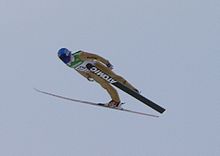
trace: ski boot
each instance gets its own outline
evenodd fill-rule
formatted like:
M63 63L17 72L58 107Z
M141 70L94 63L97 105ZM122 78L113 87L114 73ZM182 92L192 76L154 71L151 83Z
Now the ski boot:
M119 100L119 102L112 100L110 102L105 105L108 107L117 108L121 108L121 102Z

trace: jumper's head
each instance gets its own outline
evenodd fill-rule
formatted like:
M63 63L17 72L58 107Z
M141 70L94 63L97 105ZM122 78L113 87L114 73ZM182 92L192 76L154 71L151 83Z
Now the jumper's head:
M58 57L66 64L68 64L71 60L71 51L70 51L66 48L63 48L59 49L58 53Z

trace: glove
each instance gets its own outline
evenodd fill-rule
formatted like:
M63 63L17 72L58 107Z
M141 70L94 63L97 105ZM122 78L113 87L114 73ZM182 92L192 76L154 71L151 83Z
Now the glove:
M112 70L113 68L113 66L109 61L106 65L108 68Z
M94 80L93 78L89 77L87 77L87 80L91 82L95 81Z

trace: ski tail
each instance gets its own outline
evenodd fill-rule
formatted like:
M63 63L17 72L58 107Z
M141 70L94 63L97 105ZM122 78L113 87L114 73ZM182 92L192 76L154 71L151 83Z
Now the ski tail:
M123 85L120 83L117 83L113 84L113 85L121 89L122 90L135 98L140 101L147 105L153 109L159 112L159 113L163 113L165 110L164 108L158 105L152 101L148 99L136 92Z
M162 113L166 110L164 108L158 105L152 101L143 96L136 92L130 89L119 82L116 81L107 74L103 72L95 66L89 63L89 64L86 65L86 66L89 70L95 74L108 81L106 82L108 82L120 89L133 97L142 102L153 109L160 113ZM100 73L96 71L99 71L103 73L104 74L98 74L96 73ZM107 80L112 80L110 81Z

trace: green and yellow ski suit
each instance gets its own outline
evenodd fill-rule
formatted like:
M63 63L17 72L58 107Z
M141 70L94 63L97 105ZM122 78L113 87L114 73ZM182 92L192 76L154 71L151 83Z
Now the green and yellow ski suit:
M67 64L69 67L73 68L82 75L89 80L93 79L98 83L105 89L106 89L113 101L120 102L120 99L118 93L114 87L108 82L95 74L91 72L86 68L86 64L91 63L103 72L109 75L110 76L115 80L121 83L129 88L133 90L135 90L135 88L122 77L114 73L111 69L107 67L107 64L109 64L109 61L102 57L98 55L82 51L78 51L78 52L72 54L71 58L71 62Z

